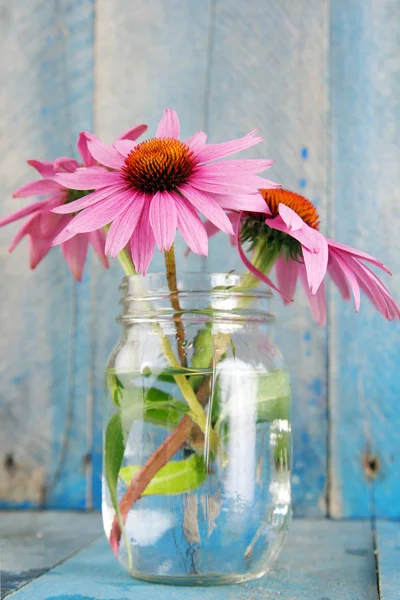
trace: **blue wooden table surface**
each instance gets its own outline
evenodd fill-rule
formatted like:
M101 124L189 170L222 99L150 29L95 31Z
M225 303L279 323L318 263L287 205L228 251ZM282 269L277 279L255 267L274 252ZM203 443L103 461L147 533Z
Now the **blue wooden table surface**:
M266 577L254 582L239 585L199 588L187 588L149 584L132 579L116 561L102 532L99 514L85 514L73 512L55 512L35 513L30 512L0 512L0 544L2 560L2 597L14 600L160 600L164 598L171 600L283 600L399 600L400 596L397 573L400 567L400 523L380 521L372 524L370 520L337 521L322 519L298 519L293 522L281 555Z

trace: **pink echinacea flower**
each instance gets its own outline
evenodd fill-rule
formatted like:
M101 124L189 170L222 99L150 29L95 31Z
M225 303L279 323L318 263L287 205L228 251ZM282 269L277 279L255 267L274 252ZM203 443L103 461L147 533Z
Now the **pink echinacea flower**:
M193 253L208 255L208 235L198 213L202 214L219 229L233 235L233 228L224 210L262 210L264 203L257 190L261 185L275 187L277 185L255 175L271 167L273 160L239 160L214 162L259 143L264 138L256 136L256 130L242 138L218 144L206 144L206 134L201 130L185 141L179 141L180 125L175 111L166 109L157 129L156 137L138 144L125 140L107 146L99 141L88 139L88 148L94 160L113 171L104 173L92 168L79 169L71 174L61 173L56 176L56 181L72 189L95 189L93 193L69 205L55 208L54 212L59 214L80 211L57 237L54 243L63 243L77 234L94 231L110 224L106 242L106 253L115 256L130 242L131 253L136 270L145 274L149 266L156 244L160 251L169 250L174 242L177 228Z
M28 217L11 242L9 252L13 251L17 245L25 236L29 236L29 252L30 266L33 270L52 248L54 239L68 224L73 219L72 215L58 215L51 210L87 195L87 190L79 192L67 188L54 180L57 173L73 173L81 166L74 158L62 157L52 162L47 162L35 160L28 160L28 164L37 170L43 179L29 183L16 190L13 194L13 198L23 198L33 196L47 196L33 203L0 220L0 227L16 221L24 217ZM70 270L76 280L81 281L89 244L91 244L104 267L108 268L108 260L104 253L105 243L105 233L101 230L78 235L72 239L66 241L61 245L62 252ZM96 140L95 136L84 132L79 135L77 145L84 165L94 167L96 163L88 150L88 140ZM146 130L146 125L141 125L124 133L119 139L129 139L134 140Z

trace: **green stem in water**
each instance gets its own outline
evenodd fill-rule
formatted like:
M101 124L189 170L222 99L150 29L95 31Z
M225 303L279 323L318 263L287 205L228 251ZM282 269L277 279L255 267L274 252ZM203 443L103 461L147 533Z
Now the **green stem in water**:
M173 318L176 327L178 352L181 364L185 368L187 365L187 359L184 345L185 339L185 331L181 316L181 308L178 295L177 284L176 264L175 259L174 247L173 244L169 250L164 252L164 256L168 286L171 293L170 298L172 308L176 311L176 313Z

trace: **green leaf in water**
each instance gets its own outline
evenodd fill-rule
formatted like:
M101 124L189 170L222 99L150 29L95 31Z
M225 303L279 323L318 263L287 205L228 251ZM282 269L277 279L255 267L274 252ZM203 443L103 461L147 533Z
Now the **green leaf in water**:
M158 471L142 494L143 496L148 495L174 495L189 492L199 487L204 481L206 477L206 471L203 459L194 453L193 455L184 460L170 462ZM127 486L128 486L135 475L142 467L138 466L126 466L121 469L119 474Z
M118 512L117 494L116 490L117 486L118 476L122 462L125 448L124 445L121 421L119 412L111 417L106 430L105 438L104 455L105 475L112 503L116 512Z
M284 370L279 370L269 375L260 377L259 382L259 387L257 395L257 416L259 421L272 421L278 419L289 419L291 407L291 390L289 374Z

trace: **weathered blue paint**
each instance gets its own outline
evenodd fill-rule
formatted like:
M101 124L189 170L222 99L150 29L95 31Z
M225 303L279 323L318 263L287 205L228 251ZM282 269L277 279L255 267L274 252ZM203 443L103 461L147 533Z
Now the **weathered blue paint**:
M104 539L85 549L25 587L13 596L13 600L160 600L167 597L171 600L196 600L200 597L206 600L273 600L280 598L303 600L378 600L378 594L370 524L366 522L335 522L323 520L300 520L294 522L287 542L277 562L263 579L250 583L207 588L187 588L147 584L131 578L117 563Z
M333 237L343 243L360 248L379 258L395 271L399 267L400 239L398 232L400 205L398 201L400 189L400 154L398 125L400 116L400 59L398 41L398 24L400 20L400 0L356 1L334 0L332 4L332 80L333 189L332 208ZM330 368L330 406L332 439L331 448L331 513L339 517L369 516L371 503L370 486L374 488L373 498L376 515L400 518L400 463L400 414L398 408L400 393L399 354L399 323L387 323L363 297L359 316L355 317L353 307L344 303L335 292L331 305ZM394 295L400 299L400 279L398 275L392 279L383 276ZM375 473L370 473L364 466L368 456L377 458Z
M377 560L379 576L379 587L381 600L399 600L400 596L400 583L399 576L400 554L400 523L396 522L390 522L380 521L376 524L377 546Z

